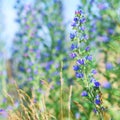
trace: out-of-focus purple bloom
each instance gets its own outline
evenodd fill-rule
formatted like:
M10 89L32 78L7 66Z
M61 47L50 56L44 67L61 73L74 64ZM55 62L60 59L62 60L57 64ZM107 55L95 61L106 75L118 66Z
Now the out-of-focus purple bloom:
M18 23L20 23L22 21L19 19L14 20Z
M19 105L19 102L17 100L14 104L14 106L16 109Z
M59 81L56 82L57 85L61 85L61 82Z
M28 81L32 81L33 79L34 78L30 77L29 76Z
M0 109L0 115L4 117L5 118L9 117L8 116L8 112L7 114L6 110L2 109Z
M25 71L28 73L30 73L31 72L31 68L29 68Z
M52 61L48 61L50 62L47 62L45 69L46 67L46 70L49 70L51 66L54 62Z
M78 61L77 59L77 64L82 65L86 64L85 63L84 59L79 59Z
M3 98L2 102L5 103L7 102L7 99L5 98Z
M36 75L38 74L38 70L36 68L34 71L35 76Z
M86 97L84 96L88 96L88 95L87 91L82 91L81 96Z
M25 68L23 66L19 66L18 68L21 72L25 72Z
M74 65L73 68L73 70L77 71L81 68L77 65Z
M91 73L96 74L97 74L97 70L93 69L91 72Z
M113 34L114 33L114 29L110 28L106 31L108 31L108 34Z
M91 78L90 81L92 83L96 82L96 79L95 78Z
M76 119L80 119L80 113L76 112L78 113L75 113L75 117Z
M79 14L83 13L82 10L78 10L80 11L75 11L76 16L77 15L81 15Z
M43 89L39 88L38 91L39 93L44 94L46 93Z
M53 27L53 24L51 23L49 23L47 24L48 28L49 28Z
M85 49L85 51L89 51L90 49L90 47L88 45Z
M68 65L64 65L63 68L63 70L66 70L68 67Z
M66 62L67 60L66 56L65 58L64 56L63 61Z
M77 48L77 45L73 44L71 46L71 50L73 50Z
M76 27L76 22L73 21L71 25L71 26Z
M85 20L87 19L84 18L80 19L80 23L83 24L83 23L87 21Z
M61 50L61 46L59 45L58 46L57 45L55 49L57 50L55 51L60 51Z
M105 64L107 65L105 66L106 68L106 70L112 70L113 68L113 67L112 63L109 62Z
M73 39L75 38L75 34L74 33L70 33L70 38Z
M106 81L102 84L102 88L103 87L107 89L111 88L111 86L110 82Z
M98 113L97 109L93 109L93 111L96 115L97 111Z
M84 34L83 37L83 39L87 40L89 38L88 35Z
M70 56L71 58L75 58L77 56L76 53L71 53Z
M6 109L7 111L12 110L13 110L13 106L10 105L6 107L8 108Z
M86 60L92 61L92 55L88 55L87 57L86 55Z
M107 9L107 5L101 3L101 4L98 5L98 8L101 10L106 10Z
M24 57L28 57L29 56L26 52L24 55Z
M82 31L86 30L85 29L84 25L83 27L82 25L79 29Z
M105 36L100 36L100 40L103 42L109 42L109 38L108 37L104 35Z
M81 73L76 72L76 78L83 78L85 76L83 75L85 74Z
M30 61L28 62L29 66L33 66L33 62Z

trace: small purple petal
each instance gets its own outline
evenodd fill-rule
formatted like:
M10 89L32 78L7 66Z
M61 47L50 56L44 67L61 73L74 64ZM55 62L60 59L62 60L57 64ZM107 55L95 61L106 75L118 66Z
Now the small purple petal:
M77 45L73 44L71 46L71 50L73 50L77 48Z
M82 65L84 65L85 64L84 59L79 59L78 61L77 59L77 64Z
M70 38L73 39L75 38L75 34L74 33L70 33Z
M112 63L109 62L105 64L107 65L105 66L106 68L106 70L112 70L113 68L113 67Z
M110 82L107 81L103 83L102 87L106 88L107 89L111 88L111 86Z
M87 91L82 91L81 96L86 97L84 96L88 96L88 95Z
M83 75L85 74L81 73L76 72L76 78L83 78L85 76Z
M74 65L73 68L73 70L77 71L81 68L77 65Z
M100 85L100 83L96 81L95 83L94 81L94 85L97 89Z
M86 60L92 61L92 55L88 55L87 57L86 55Z
M101 101L98 99L96 99L95 102L97 105L101 104Z
M97 74L97 70L93 69L92 72L93 74Z
M84 49L87 51L91 50L90 49L90 47L88 46Z
M75 58L77 56L76 53L71 53L70 56L71 58Z

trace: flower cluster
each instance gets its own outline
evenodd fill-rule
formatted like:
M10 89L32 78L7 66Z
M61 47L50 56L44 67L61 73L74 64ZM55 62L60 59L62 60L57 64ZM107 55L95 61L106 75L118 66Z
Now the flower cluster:
M79 10L75 12L75 16L74 18L71 26L72 26L73 31L74 32L70 33L70 38L72 43L71 45L71 49L72 53L70 55L71 58L75 60L75 65L73 67L74 72L75 70L75 75L78 81L78 82L82 82L84 86L83 87L84 90L83 91L81 94L81 96L86 97L90 100L89 101L93 103L93 104L97 109L97 111L100 111L103 106L102 105L101 92L99 86L100 88L100 83L95 79L94 75L97 74L97 70L95 70L93 66L94 66L94 61L93 56L91 52L91 47L90 47L88 39L89 39L85 25L85 24L87 20L82 10ZM98 106L100 107L97 107Z
M33 86L35 86L37 80L39 82L40 79L37 78L43 77L46 79L56 79L56 83L58 81L58 77L55 73L59 71L60 62L63 61L64 63L63 68L64 72L65 73L67 78L68 75L66 70L68 66L67 52L63 52L68 50L67 49L67 48L64 43L65 43L65 30L63 26L62 17L62 2L59 0L53 1L55 0L50 0L49 3L47 0L43 1L37 1L33 4L29 4L25 2L21 1L17 1L15 5L15 8L17 13L17 17L16 22L17 22L19 27L15 37L14 39L12 56L13 62L13 72L16 78L16 79L20 80L20 86L24 88L25 84Z

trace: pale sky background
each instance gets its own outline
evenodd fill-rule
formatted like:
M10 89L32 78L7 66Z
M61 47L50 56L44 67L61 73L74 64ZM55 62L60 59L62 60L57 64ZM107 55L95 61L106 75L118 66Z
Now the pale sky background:
M14 8L13 8L15 0L3 0L3 4L2 9L3 9L2 11L4 15L4 20L3 20L5 27L4 25L5 30L4 34L4 38L6 45L6 50L8 54L8 58L10 55L10 51L9 53L12 43L12 41L14 37L14 35L17 29L17 24L13 21L15 20L15 16L16 16ZM74 15L74 11L76 10L77 6L78 5L80 0L63 0L64 2L64 12L65 22L70 21L72 21L72 19ZM32 1L30 0L25 0L25 1L30 3Z

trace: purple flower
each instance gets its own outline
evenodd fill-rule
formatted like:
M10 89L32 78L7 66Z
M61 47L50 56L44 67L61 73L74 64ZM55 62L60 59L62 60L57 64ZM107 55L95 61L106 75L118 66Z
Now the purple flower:
M95 83L94 81L94 85L97 89L100 85L100 84L97 80Z
M104 82L102 86L107 89L111 88L111 86L110 82L106 81L107 82Z
M18 68L21 72L25 72L25 68L22 66L18 66Z
M97 112L97 109L93 109L93 111L96 115Z
M80 20L81 25L82 24L86 22L86 20L87 19L83 18L81 19Z
M85 97L89 95L88 94L86 91L82 91L81 96Z
M76 53L71 53L70 56L71 58L75 58L77 56Z
M50 61L46 63L45 69L48 71L51 67L51 65L55 62L52 61Z
M87 57L86 55L86 60L92 61L92 55L88 55Z
M96 99L95 102L95 104L100 105L101 103L102 102L98 99Z
M104 42L108 42L109 40L110 39L106 36L101 36L101 40Z
M83 78L85 76L83 75L85 74L81 73L76 72L76 78Z
M76 112L78 113L75 113L75 117L76 119L80 119L80 113Z
M84 25L83 27L82 25L79 29L82 31L86 30L85 29Z
M0 109L0 115L1 115L5 118L9 117L8 116L8 114L4 109Z
M106 70L112 70L113 68L113 67L112 63L108 62L107 64L106 62Z
M96 99L100 99L100 96L98 95L96 95Z
M111 28L108 29L108 34L113 34L114 32L115 31Z
M75 11L76 16L77 15L80 15L82 12L82 10L78 10L80 11Z
M31 68L27 68L26 72L29 73L31 72Z
M90 47L88 45L85 49L85 51L89 51L90 49Z
M98 3L98 8L102 10L103 10L107 9L107 5L105 4L101 4L103 3L99 4Z
M72 22L71 26L76 27L76 22Z
M97 70L93 69L91 73L96 74L97 74Z
M80 69L78 65L74 65L73 68L73 70L78 71Z
M78 18L76 16L74 19L75 22L78 22Z
M78 62L77 63L80 65L84 65L85 63L84 59L80 59L76 61Z
M73 50L77 48L77 45L72 44L71 46L71 50Z
M88 35L84 34L83 36L84 37L82 38L87 40L88 39Z
M74 33L70 33L70 38L73 39L75 38L75 34Z
M91 82L93 83L97 81L96 80L95 78L91 78L90 81Z
M33 79L34 78L30 77L29 76L28 81L32 81Z

